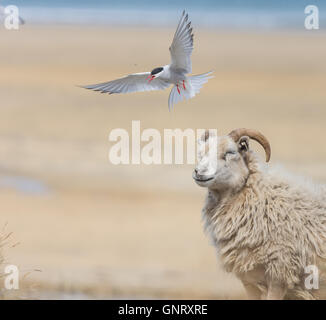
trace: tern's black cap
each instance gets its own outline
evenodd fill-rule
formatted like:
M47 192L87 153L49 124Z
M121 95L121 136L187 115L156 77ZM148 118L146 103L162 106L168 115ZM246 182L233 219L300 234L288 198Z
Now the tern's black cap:
M157 67L159 68L156 68L151 71L151 75L154 75L162 71L164 69L161 67Z

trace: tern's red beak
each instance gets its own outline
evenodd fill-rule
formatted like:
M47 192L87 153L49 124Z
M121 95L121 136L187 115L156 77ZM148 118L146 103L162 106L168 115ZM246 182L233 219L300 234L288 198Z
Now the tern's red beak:
M155 75L151 75L151 73L147 78L149 84L155 77Z

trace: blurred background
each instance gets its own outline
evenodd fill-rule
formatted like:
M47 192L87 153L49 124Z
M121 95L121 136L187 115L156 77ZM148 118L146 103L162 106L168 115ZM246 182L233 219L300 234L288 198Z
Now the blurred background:
M212 247L203 231L201 215L205 191L194 184L191 177L193 165L113 165L107 160L110 147L108 136L113 128L131 130L131 120L141 120L141 129L155 128L163 132L163 128L216 128L221 135L239 126L261 130L270 140L273 152L272 164L282 163L289 170L321 182L326 182L325 120L326 116L326 28L326 3L320 0L254 1L137 1L59 1L13 0L1 1L1 5L16 4L26 22L18 31L8 31L0 23L0 227L2 234L12 233L3 250L5 262L19 266L21 289L13 293L5 290L0 278L0 295L5 298L81 298L211 298L216 299L245 298L240 282L222 270ZM171 113L167 108L168 91L108 96L81 89L76 86L111 80L129 73L145 71L169 63L169 47L183 9L187 10L194 29L193 74L214 70L214 76L194 99L177 104ZM312 4L319 7L320 30L305 30L304 25L304 7Z

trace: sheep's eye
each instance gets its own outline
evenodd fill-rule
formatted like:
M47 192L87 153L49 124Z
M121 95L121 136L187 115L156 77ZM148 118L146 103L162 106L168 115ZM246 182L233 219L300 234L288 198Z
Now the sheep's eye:
M224 154L223 158L226 159L227 156L230 155L235 155L236 153L236 151L230 151L232 150L228 151Z

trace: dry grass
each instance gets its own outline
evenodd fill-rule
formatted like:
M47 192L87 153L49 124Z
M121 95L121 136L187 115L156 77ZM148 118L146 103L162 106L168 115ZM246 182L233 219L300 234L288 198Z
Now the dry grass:
M1 282L0 291L0 300L2 299L6 299L8 293L5 289L3 284L4 282L5 275L4 270L6 261L5 257L5 253L7 249L11 246L11 239L12 233L10 233L6 232L6 230L7 224L6 223L0 232L0 284Z

